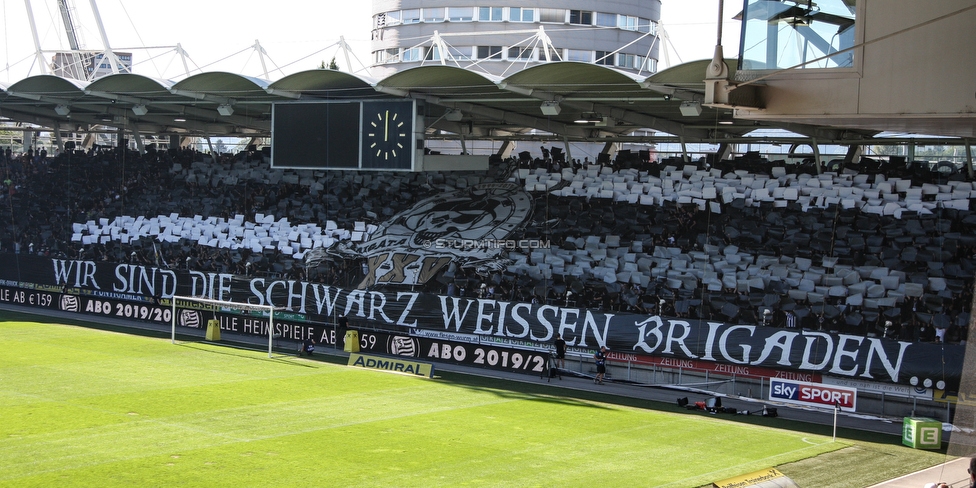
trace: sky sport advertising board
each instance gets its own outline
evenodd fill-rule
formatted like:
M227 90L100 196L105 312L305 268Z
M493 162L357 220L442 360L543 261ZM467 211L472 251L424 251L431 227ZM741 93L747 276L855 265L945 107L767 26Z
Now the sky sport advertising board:
M769 400L806 406L825 408L833 408L837 405L843 412L856 412L856 389L839 386L831 386L820 384L785 380L770 378Z

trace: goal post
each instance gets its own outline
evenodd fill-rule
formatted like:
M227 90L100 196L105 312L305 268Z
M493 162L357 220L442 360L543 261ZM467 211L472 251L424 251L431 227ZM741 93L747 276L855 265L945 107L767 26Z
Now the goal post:
M172 331L171 340L173 344L176 344L176 330L178 318L177 310L178 308L217 312L229 309L247 311L259 311L266 312L269 318L268 333L268 357L272 358L273 343L274 335L274 313L277 309L273 306L269 305L258 305L228 301L215 300L201 297L181 296L173 296L171 299L171 327ZM183 306L178 307L178 303L183 303ZM198 304L196 307L189 304Z

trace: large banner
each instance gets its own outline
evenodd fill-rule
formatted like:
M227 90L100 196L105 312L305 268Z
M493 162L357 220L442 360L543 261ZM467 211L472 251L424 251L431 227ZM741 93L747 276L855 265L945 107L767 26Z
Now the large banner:
M332 248L311 250L306 257L306 263L315 264L331 254L343 258L365 258L369 269L366 278L358 287L365 288L379 284L410 285L425 283L452 263L465 267L498 269L504 267L503 255L508 251L516 248L527 250L548 245L537 240L507 240L511 235L529 222L533 208L531 196L518 185L510 183L484 183L467 188L439 194L421 201L385 221L362 243L337 242Z
M497 342L501 347L547 349L559 333L570 347L589 351L605 344L614 352L820 374L899 384L920 384L928 382L939 389L955 390L959 384L965 346L950 344L914 343L853 335L638 314L604 312L586 309L482 299L450 297L406 291L386 292L344 289L296 280L272 280L186 270L174 270L121 263L64 260L11 254L0 256L0 302L74 310L87 313L96 301L141 304L142 308L130 308L136 319L145 320L143 310L155 319L159 305L175 294L280 307L302 321L322 324L346 315L352 323L420 337L434 332L479 338L479 342Z

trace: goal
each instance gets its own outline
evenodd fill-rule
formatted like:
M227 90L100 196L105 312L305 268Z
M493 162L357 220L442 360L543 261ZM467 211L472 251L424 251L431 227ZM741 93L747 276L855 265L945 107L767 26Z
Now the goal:
M258 311L266 313L269 321L268 328L268 357L272 359L272 354L274 334L274 312L278 309L270 305L256 305L236 302L216 300L201 297L179 296L172 296L171 301L172 311L171 315L172 343L176 345L176 329L178 320L182 322L180 326L193 327L206 327L206 322L202 321L200 315L193 312L218 312L226 310L249 311ZM177 314L177 308L190 313Z

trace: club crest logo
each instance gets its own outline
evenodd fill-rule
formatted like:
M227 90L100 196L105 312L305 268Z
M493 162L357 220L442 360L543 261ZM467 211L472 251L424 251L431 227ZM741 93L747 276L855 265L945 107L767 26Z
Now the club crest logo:
M410 337L398 336L394 336L389 339L388 348L391 354L399 356L418 357L420 347L419 340Z
M509 183L479 184L469 188L427 198L383 223L361 247L367 254L390 249L392 244L397 249L429 250L460 256L484 258L499 254L498 249L456 249L451 246L440 249L435 247L438 242L504 240L516 230L525 226L531 216L532 206L532 197L517 185Z
M60 306L61 310L71 312L80 312L80 306L78 297L73 295L62 295L60 301Z
M179 318L179 324L184 327L193 328L201 328L201 320L199 312L192 310L181 310Z

